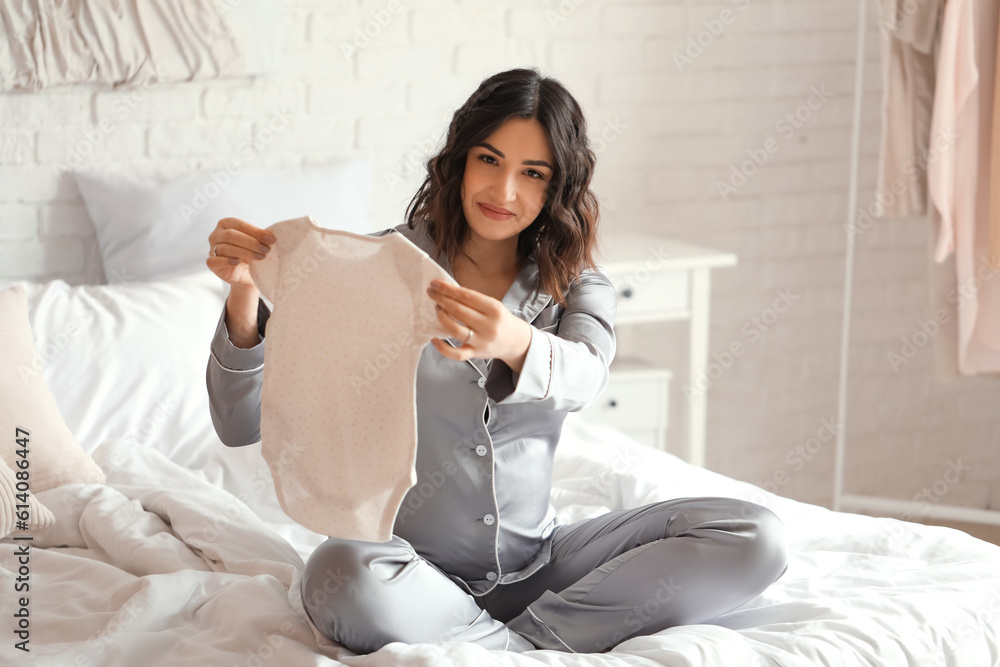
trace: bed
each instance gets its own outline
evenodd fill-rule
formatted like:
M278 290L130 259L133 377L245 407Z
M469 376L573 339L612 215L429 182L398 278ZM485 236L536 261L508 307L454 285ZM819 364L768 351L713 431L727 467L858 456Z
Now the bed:
M105 484L67 484L38 494L58 519L49 530L35 532L30 561L32 581L30 655L36 665L157 665L162 664L243 665L530 665L996 665L1000 651L1000 548L952 529L837 512L773 495L756 487L690 465L673 456L649 448L608 427L584 427L570 415L556 460L552 498L561 520L572 521L609 511L687 495L718 495L762 500L782 518L790 534L790 570L760 596L709 624L676 627L623 642L606 654L570 654L544 650L515 654L486 650L471 644L392 644L362 657L315 636L304 618L297 583L306 557L323 538L289 521L261 483L269 477L257 445L235 450L218 445L201 471L184 468L154 449L133 447L126 439L107 439L92 454L108 475ZM0 542L6 607L12 598L16 544L9 538ZM26 658L7 640L0 649L0 662L19 665Z
M228 288L203 266L206 243L195 264L166 266L160 274L93 285L19 281L0 286L0 333L9 355L0 354L0 426L8 446L16 424L33 423L32 495L52 516L27 530L14 528L0 542L0 581L5 640L0 645L0 664L67 665L348 665L352 667L455 665L921 665L977 667L1000 664L1000 548L953 529L839 512L785 498L642 445L614 428L586 423L580 413L568 414L555 462L551 498L563 523L672 498L715 495L751 500L775 510L788 529L790 558L788 572L760 595L710 623L677 627L626 640L604 654L574 654L541 650L518 654L487 650L472 644L390 644L375 653L359 656L315 633L305 619L298 584L305 560L324 537L292 522L279 506L259 444L231 450L220 443L210 422L204 378L209 346ZM106 269L116 265L112 250L134 259L138 247L101 245ZM39 371L30 391L10 379L32 364ZM18 362L9 356L20 343L33 345L35 355ZM8 447L5 462L17 469ZM95 219L99 234L110 233Z

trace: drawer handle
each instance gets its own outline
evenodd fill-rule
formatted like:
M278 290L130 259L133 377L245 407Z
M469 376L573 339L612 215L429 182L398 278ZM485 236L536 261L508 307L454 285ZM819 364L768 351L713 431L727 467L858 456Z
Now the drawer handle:
M627 298L631 298L633 295L633 291L631 287L626 287L622 289L620 293L623 297Z
M615 399L611 399L608 401L608 405L611 407L616 407L617 403Z

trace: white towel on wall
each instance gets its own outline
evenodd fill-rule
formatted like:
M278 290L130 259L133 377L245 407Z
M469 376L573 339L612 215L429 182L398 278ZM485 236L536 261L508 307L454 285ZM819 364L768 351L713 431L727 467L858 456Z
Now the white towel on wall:
M26 90L33 91L50 86L83 83L105 83L115 86L238 76L277 71L280 42L280 4L269 0L247 0L225 3L215 0L144 0L125 2L118 0L81 0L25 2L18 0L0 0L0 29L5 37L0 42L0 91Z

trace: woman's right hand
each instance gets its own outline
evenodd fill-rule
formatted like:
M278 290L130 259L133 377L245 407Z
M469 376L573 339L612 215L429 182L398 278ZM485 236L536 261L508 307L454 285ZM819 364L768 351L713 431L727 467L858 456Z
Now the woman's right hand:
M267 231L237 218L228 217L219 220L216 228L209 235L209 256L205 263L218 277L235 288L242 287L256 287L250 274L250 262L264 258L274 240L273 236Z

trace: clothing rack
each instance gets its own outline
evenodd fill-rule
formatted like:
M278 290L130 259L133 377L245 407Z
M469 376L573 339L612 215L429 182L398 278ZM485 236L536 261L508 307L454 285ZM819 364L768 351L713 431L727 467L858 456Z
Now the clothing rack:
M868 511L880 514L908 517L907 520L938 519L1000 525L1000 511L973 508L935 503L921 503L921 512L916 512L916 503L903 500L843 493L845 448L846 444L848 368L854 264L855 234L848 233L845 266L841 353L839 373L837 422L839 426L836 436L833 500L833 511ZM865 58L865 41L868 6L868 0L859 0L859 22L857 36L853 119L852 124L852 144L850 164L849 199L847 218L847 230L856 230L856 221L861 141L861 127ZM934 202L928 202L929 209Z

